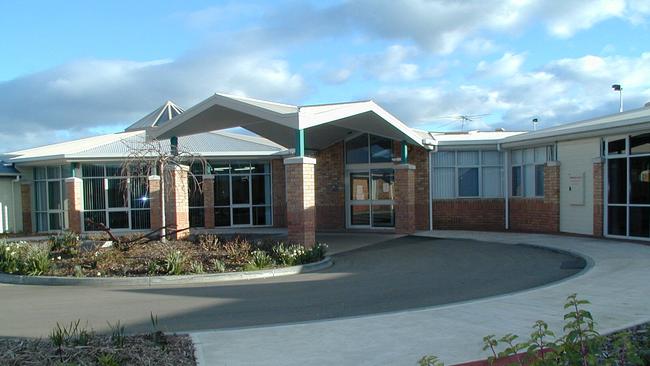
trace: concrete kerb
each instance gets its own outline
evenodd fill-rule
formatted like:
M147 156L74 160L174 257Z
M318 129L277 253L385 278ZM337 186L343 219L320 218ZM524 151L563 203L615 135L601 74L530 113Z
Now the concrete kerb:
M313 272L331 267L335 263L329 256L318 262L301 265L255 271L187 275L167 276L127 277L85 277L81 278L73 277L43 276L31 276L0 273L0 283L24 285L69 286L144 286L190 284L213 283L270 278Z

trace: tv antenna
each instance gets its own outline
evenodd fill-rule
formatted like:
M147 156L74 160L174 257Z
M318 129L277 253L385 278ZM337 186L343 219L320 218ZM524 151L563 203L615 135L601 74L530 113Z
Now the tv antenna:
M452 115L436 117L439 119L451 119L456 121L460 121L461 125L461 131L464 132L465 123L467 122L471 122L482 119L482 117L490 115L491 114L461 114L457 115Z

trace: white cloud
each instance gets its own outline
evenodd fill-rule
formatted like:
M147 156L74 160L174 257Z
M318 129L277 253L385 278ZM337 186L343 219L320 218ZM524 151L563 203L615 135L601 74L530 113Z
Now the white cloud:
M515 54L507 52L499 59L493 62L481 61L476 68L476 72L483 76L496 77L494 76L503 77L507 77L518 73L525 60L525 54Z
M125 126L135 121L163 103L166 99L173 99L182 106L188 107L216 92L234 93L282 101L292 101L302 96L306 89L302 76L292 71L286 61L266 51L250 52L246 53L231 49L198 51L175 60L163 60L142 62L121 60L101 60L91 59L75 61L49 70L0 83L0 130L7 134L4 139L0 135L0 142L3 150L11 150L32 145L42 136L54 136L43 140L48 142L70 136L64 131L76 131L75 137L92 133L93 128L104 126Z

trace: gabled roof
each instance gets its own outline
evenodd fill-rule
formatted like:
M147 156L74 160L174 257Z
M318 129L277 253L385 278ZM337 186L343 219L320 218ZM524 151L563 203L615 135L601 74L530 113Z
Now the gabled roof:
M163 125L173 118L183 113L183 109L179 107L171 101L167 101L167 102L133 124L125 129L125 131L132 131L143 130L149 128L162 126Z
M366 132L397 140L403 140L416 145L423 145L420 136L399 120L372 101L351 102L330 104L297 106L223 94L215 94L187 110L169 123L149 131L150 137L160 139L194 134L211 130L220 130L235 127L242 127L279 144L290 148L295 146L295 131L300 129L305 130L305 144L307 149L322 149L356 132Z
M9 153L11 162L22 163L49 160L65 160L69 161L84 160L118 159L128 157L133 150L145 147L146 135L145 131L132 131L94 137ZM274 155L286 152L285 148L270 141L259 137L221 131L214 131L205 133L187 136L179 137L179 148L189 153L202 155L206 157L249 157ZM171 148L169 140L161 140L160 147L169 152Z
M1 160L0 161L0 176L8 177L16 177L20 175L20 171L16 170L13 164L5 162Z

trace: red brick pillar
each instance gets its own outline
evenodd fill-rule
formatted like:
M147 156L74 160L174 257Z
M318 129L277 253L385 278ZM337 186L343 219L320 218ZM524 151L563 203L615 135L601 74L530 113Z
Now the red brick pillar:
M167 237L173 240L180 240L189 237L189 205L188 182L188 176L189 168L185 166L168 167L169 172L168 179L171 181L166 186L166 204L165 208L166 222L168 228L168 232L182 230Z
M603 200L604 196L603 187L604 177L603 173L604 171L603 167L604 161L601 157L593 159L593 235L597 237L603 237L603 221L604 213Z
M207 229L214 228L215 220L214 216L215 212L214 205L214 175L203 175L203 186L202 188L204 200L204 227Z
M560 208L560 161L548 161L544 168L544 203L546 207L546 211L547 217L544 218L549 221L542 226L547 229L544 231L553 232L559 232Z
M305 157L292 157L284 160L285 167L286 187L286 204L287 216L288 242L302 244L306 247L311 247L316 243L315 234L315 182L314 171L316 159Z
M31 184L27 183L22 183L20 187L21 191L22 218L22 225L24 233L33 233L32 218L32 193Z
M83 199L83 190L82 179L75 177L65 178L65 183L66 187L68 204L68 216L69 230L78 234L82 232L83 225L82 221Z
M401 234L411 234L416 231L415 220L415 166L410 164L401 164L395 166L395 232Z
M162 208L161 185L161 177L157 175L148 176L149 205L150 207L150 224L151 230L159 230L162 226Z

